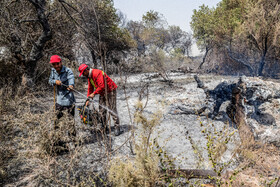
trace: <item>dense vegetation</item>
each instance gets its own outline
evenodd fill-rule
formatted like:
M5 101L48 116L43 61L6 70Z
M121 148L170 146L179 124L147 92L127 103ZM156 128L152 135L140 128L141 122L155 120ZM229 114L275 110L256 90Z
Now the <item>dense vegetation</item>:
M57 54L69 60L75 68L78 61L90 63L95 67L101 66L107 70L107 66L113 63L114 68L109 68L108 72L117 72L120 67L129 65L137 68L124 68L136 71L146 71L150 69L144 67L150 65L162 67L165 72L170 66L177 68L189 57L193 42L191 34L184 31L178 26L168 25L163 15L158 12L152 10L145 13L140 21L129 21L122 12L116 10L112 0L79 1L79 2L60 0L53 1L43 0L8 1L4 0L1 3L1 28L0 33L1 59L1 77L8 77L20 84L23 74L30 82L37 83L48 76L48 69L45 65L51 54ZM264 1L258 0L223 0L214 9L203 5L193 13L191 25L193 32L193 36L204 55L198 69L225 74L243 74L257 76L278 76L279 50L279 2L275 0ZM9 76L12 70L17 71L17 76ZM1 84L6 84L8 80L4 78ZM162 63L154 62L161 58ZM159 71L160 68L156 67L153 71ZM209 63L207 69L205 63Z
M237 74L243 73L254 76L277 76L279 69L279 21L280 17L279 10L279 1L275 0L263 1L265 0L222 0L217 6L216 8L210 8L204 5L201 6L198 10L194 10L191 26L192 26L194 32L194 36L197 40L199 46L205 50L204 63L206 58L213 59L220 59L214 63L219 63L222 65L218 69L235 69Z
M85 62L93 65L94 67L101 66L107 71L107 64L114 64L119 66L121 57L128 56L134 56L134 62L142 59L141 63L150 63L148 58L143 61L143 55L156 52L166 56L165 52L182 59L185 55L189 55L191 44L191 35L183 31L178 26L168 26L162 15L154 11L150 11L143 15L143 20L138 22L130 21L126 20L124 15L115 9L111 0L79 1L79 2L59 0L54 1L42 0L9 1L3 0L1 3L1 27L0 34L1 58L1 77L12 77L10 73L16 70L17 76L12 78L14 83L20 83L23 75L27 78L28 82L37 83L48 76L49 67L45 66L52 54L57 54L70 61L74 68L78 58L80 62ZM6 78L1 84L7 84ZM4 71L7 69L12 69L9 71ZM115 72L118 70L111 70Z

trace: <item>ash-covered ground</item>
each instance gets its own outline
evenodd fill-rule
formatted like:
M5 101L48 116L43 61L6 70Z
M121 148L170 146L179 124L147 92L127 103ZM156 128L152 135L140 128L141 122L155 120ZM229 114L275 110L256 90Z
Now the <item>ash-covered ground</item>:
M133 120L135 111L135 107L140 97L143 104L146 104L145 113L147 117L152 114L160 111L164 114L160 121L160 125L155 128L152 138L156 138L160 145L171 157L176 158L175 163L178 168L188 169L192 168L211 169L211 164L208 158L206 134L202 132L207 128L210 131L224 132L224 137L235 131L221 157L221 161L226 163L232 159L234 151L240 144L240 141L237 127L226 114L226 107L230 101L224 102L221 107L217 116L213 119L209 118L207 114L211 113L211 109L206 111L200 115L190 114L192 115L180 114L178 106L183 108L197 110L204 106L206 101L206 96L202 89L197 88L197 84L193 78L194 74L184 74L174 73L169 76L174 84L170 85L154 74L143 74L124 77L115 77L113 78L119 86L118 91L117 104L123 133L117 137L111 134L112 142L112 150L118 150L111 156L124 157L132 156L127 139L130 137L131 129L136 129L136 136L140 133ZM266 122L264 119L262 124L253 113L248 113L248 122L252 128L256 139L264 143L270 143L279 144L279 139L277 135L280 125L278 120L280 116L278 107L280 102L280 99L272 99L268 102L261 103L260 107L263 112L258 116L270 115L271 121ZM258 78L251 78L245 77L248 86L254 86L260 91L256 91L256 97L267 97L278 94L279 83L275 81L264 81ZM214 89L216 86L225 81L230 84L238 82L239 77L208 75L200 75L201 79L209 89ZM252 107L248 106L248 110L254 110ZM90 144L86 146L94 146L94 144ZM77 99L78 103L82 101Z
M241 143L237 126L226 113L226 108L229 104L230 100L223 102L216 117L208 117L213 111L214 100L207 100L205 92L198 87L193 74L172 73L169 77L173 83L163 81L161 77L156 74L142 74L123 77L116 76L111 78L118 84L117 99L118 112L121 122L121 128L122 132L120 136L115 136L113 132L104 136L100 133L91 131L91 127L81 123L80 117L77 110L75 117L78 138L82 144L75 148L70 142L70 153L39 161L49 167L55 162L61 164L56 168L57 174L49 173L45 171L36 172L36 167L32 164L28 165L30 169L15 181L7 186L35 186L39 183L32 182L40 176L49 175L65 180L81 181L89 175L102 177L103 172L109 167L109 161L113 158L130 159L134 158L135 148L131 142L138 141L142 134L141 125L135 123L134 118L137 103L141 100L144 107L144 114L148 119L153 113L161 112L163 116L159 119L159 124L154 128L151 139L155 139L164 152L172 159L176 169L213 169L209 157L209 152L207 148L209 136L221 141L228 140L227 144L217 145L219 153L219 164L231 163L223 169L224 175L240 166L238 147L240 149ZM280 85L277 80L264 80L252 77L244 77L244 81L249 91L248 101L244 102L246 117L246 121L253 133L256 141L262 144L272 144L279 151L280 140L278 135L280 126L280 114L279 110L280 102ZM254 181L246 184L253 186L261 186L258 173L263 170L272 180L279 175L279 158L270 151L271 155L259 153L255 155L262 157L253 159L255 163L262 162L242 173L243 181ZM200 78L209 89L214 89L221 83L233 84L238 82L240 77L208 75L199 75ZM209 106L202 114L184 114L182 110L197 111L205 105ZM77 106L84 104L85 98L75 93ZM92 103L91 107L98 108L98 96ZM46 99L46 104L52 103L52 98ZM85 89L82 93L86 95L86 84ZM114 129L113 124L111 124L112 132Z

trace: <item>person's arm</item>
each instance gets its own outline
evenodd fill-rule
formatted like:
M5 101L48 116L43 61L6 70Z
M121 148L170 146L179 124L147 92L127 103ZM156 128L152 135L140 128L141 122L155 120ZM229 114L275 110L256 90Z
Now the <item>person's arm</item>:
M92 86L90 81L88 78L88 89L87 96L88 98L90 94L93 93L93 86Z
M95 95L95 93L93 91L93 87L90 81L89 81L88 85L89 83L89 85L87 97L90 98L92 98L92 100Z
M70 86L66 89L71 90L74 88L75 80L74 75L71 69L68 68L67 74L68 86Z
M51 86L60 85L61 85L61 81L60 80L56 80L55 77L54 71L56 71L52 69L51 72L49 79L49 83Z
M55 81L53 70L51 70L51 73L49 79L49 84L52 86L56 85L56 79Z
M86 106L88 106L89 102L89 98L92 98L90 97L92 93L93 94L93 86L92 86L90 81L88 78L88 90L87 97L88 97L86 102L85 105ZM95 96L91 97L93 98Z

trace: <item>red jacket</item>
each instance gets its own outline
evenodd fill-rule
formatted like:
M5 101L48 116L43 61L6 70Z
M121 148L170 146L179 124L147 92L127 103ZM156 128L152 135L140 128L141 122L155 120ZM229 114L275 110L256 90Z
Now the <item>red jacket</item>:
M88 77L88 91L87 96L89 96L94 91L94 94L99 94L103 96L105 92L105 87L104 76L102 75L105 75L107 84L107 92L110 92L116 89L117 87L117 86L107 74L102 71L98 69L92 69L92 73L90 77L89 79ZM91 80L92 78L92 82ZM93 90L95 89L95 91Z

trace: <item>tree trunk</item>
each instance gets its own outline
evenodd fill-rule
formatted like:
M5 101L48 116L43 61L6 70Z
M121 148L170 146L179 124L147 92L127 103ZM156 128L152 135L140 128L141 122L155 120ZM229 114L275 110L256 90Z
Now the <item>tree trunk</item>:
M248 147L253 144L255 143L254 137L250 127L249 126L246 121L246 116L244 104L244 101L246 93L245 93L246 88L245 84L242 80L241 78L236 86L232 91L232 99L230 104L227 108L227 113L230 118L236 123L242 144L243 146Z
M186 51L188 59L190 57L190 53L188 48ZM185 55L185 52L184 53Z
M259 65L258 74L259 76L263 76L263 71L265 63L265 57L266 53L264 53L262 57Z
M33 5L35 8L37 12L37 14L38 20L41 25L43 30L40 37L39 37L35 43L34 43L28 58L25 63L25 72L27 76L28 79L31 79L32 83L33 82L35 70L37 65L38 60L43 57L43 49L45 45L52 37L51 29L49 25L47 16L45 14L45 9L46 1L44 0L29 0Z
M201 69L203 64L205 63L207 55L210 49L207 47L206 48L206 49L203 59L202 63L199 65L199 69Z
M101 53L100 60L101 58L101 63L103 67L104 72L108 73L107 72L107 57L106 59L107 55L107 49L105 45L103 43L102 46Z
M267 45L268 41L268 37L265 37L264 45L263 54L260 62L258 71L258 75L261 76L263 75L263 71L265 63L265 60L268 49L268 43Z
M90 51L91 55L93 64L93 68L96 69L97 69L97 63L96 56L93 50Z

